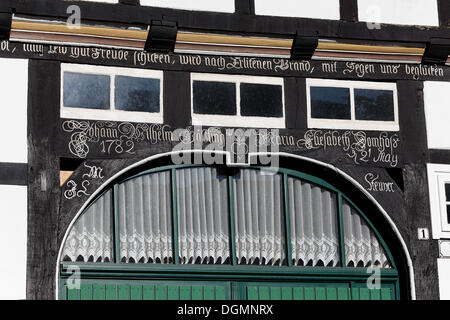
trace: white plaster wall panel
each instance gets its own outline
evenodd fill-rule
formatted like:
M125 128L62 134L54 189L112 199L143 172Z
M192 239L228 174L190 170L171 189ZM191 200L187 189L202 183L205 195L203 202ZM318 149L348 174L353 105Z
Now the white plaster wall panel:
M0 58L0 151L0 162L16 162L27 163L27 105L28 83L28 60L16 59L6 59Z
M234 4L234 0L141 0L140 3L143 6L150 6L171 8L178 9L191 10L206 11L210 11L230 13L234 13L235 9Z
M360 21L391 24L412 25L439 26L439 21L437 1L435 0L358 0L358 15Z
M340 20L340 11L339 0L318 0L314 1L306 0L280 0L276 1L270 0L255 0L255 13L258 15L283 16L288 17L297 17L321 19Z
M437 259L438 265L439 288L440 298L442 300L450 300L450 259L446 258L442 258L444 259Z
M2 242L0 260L0 300L13 300L26 298L26 273L27 251L27 187L23 186L14 186L0 185L0 244Z
M425 110L427 134L428 146L429 149L450 149L450 127L449 123L450 115L450 82L444 82L426 81L424 84L424 96Z

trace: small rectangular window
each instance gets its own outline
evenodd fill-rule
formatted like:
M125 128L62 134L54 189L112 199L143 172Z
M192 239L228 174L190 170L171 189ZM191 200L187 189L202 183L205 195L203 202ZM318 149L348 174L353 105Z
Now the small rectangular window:
M308 128L370 130L399 131L398 117L397 94L396 83L390 83L353 81L348 81L317 79L307 79L307 102L308 124Z
M447 220L447 224L450 224L450 204L447 204L446 206Z
M393 91L385 90L357 89L354 90L355 98L355 119L358 120L389 121L394 121L394 102Z
M115 76L115 105L116 109L121 110L130 111L151 112L155 113L160 111L160 79L154 79L140 78L125 76Z
M109 109L110 103L110 81L109 76L101 75L76 73L72 72L66 72L64 75L64 85L63 89L64 95L64 104L66 107L77 108L105 109Z
M240 87L241 101L241 116L254 116L277 117L283 117L282 93L282 86L278 85L259 84L245 83L241 83Z
M427 164L427 169L428 183L430 207L431 215L432 233L434 239L450 239L450 165L446 164Z
M450 183L446 183L448 184L445 184L445 188L446 200L448 202L450 202Z
M445 183L444 187L445 191L445 200L446 208L447 224L449 224L450 226L450 183Z
M162 84L163 72L151 70L83 65L69 64L61 64L61 117L65 118L144 122L157 123L162 123L163 119L162 104Z
M236 85L233 83L207 81L193 81L193 89L194 113L199 114L233 115L236 115Z
M194 125L228 126L241 127L285 128L284 111L284 86L282 78L246 76L204 74L196 74L191 74L192 114L192 121Z
M347 88L319 87L311 87L311 114L312 118L333 119L351 119L350 92L351 91Z

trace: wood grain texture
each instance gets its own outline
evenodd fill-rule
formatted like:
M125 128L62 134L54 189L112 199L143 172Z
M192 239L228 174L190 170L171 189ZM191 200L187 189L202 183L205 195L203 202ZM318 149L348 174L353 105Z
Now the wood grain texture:
M59 159L54 152L55 140L57 136L56 132L59 114L59 62L53 62L34 60L29 60L28 126L28 239L27 250L28 254L27 265L27 299L55 299L55 277L56 259L58 250L56 238L57 224L57 219L59 212Z

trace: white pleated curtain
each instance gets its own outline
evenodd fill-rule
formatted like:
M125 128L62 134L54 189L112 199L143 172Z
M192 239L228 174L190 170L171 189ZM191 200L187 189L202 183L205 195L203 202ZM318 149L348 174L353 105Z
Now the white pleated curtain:
M375 266L383 268L391 268L390 264L385 252L374 233L363 219L349 203L343 200L343 217L344 223L345 245L346 261L348 267L364 267Z
M337 221L337 210L336 194L329 191L316 185L301 180L296 178L288 177L288 185L290 204L290 224L292 255L293 264L300 266L329 266L331 267L339 265L339 241Z
M230 263L229 238L229 219L227 177L219 175L216 168L208 167L201 167L197 168L190 168L177 170L177 188L179 247L179 252L181 263L186 264L221 264Z
M177 189L179 254L181 264L230 264L229 198L228 177L220 174L215 167L196 167L176 170ZM128 263L173 263L172 202L171 171L162 171L141 176L127 181L118 185L117 201L119 221L120 261ZM242 169L232 178L234 189L234 208L236 257L239 264L268 265L286 265L284 198L282 174L272 174L256 169ZM335 193L312 183L293 177L288 177L289 216L293 265L299 266L340 266L337 201ZM70 231L62 251L62 261L113 262L112 227L112 190L109 190L94 202L77 220ZM362 267L377 266L387 269L391 266L384 250L371 228L355 209L344 199L342 210L343 216L346 263L347 267Z
M111 213L111 191L108 191L91 205L77 220L74 224L66 240L62 253L63 261L101 262L109 262L112 260Z
M120 260L123 262L134 263L168 263L172 262L172 239L171 180L169 171L163 171L144 175L125 182L118 186L118 201L120 236Z
M279 174L275 174L253 169L242 169L238 175L234 176L234 190L235 210L236 240L235 238L237 260L239 264L272 265L282 265L286 264L284 217L282 183L282 176Z

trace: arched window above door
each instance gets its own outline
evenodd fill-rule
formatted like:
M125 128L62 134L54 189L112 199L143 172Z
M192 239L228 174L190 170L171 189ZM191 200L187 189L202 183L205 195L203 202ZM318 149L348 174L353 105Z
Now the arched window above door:
M323 180L295 171L280 169L275 172L260 168L242 168L230 174L222 167L190 166L186 167L165 167L146 171L115 184L95 200L77 219L70 230L62 251L62 261L70 261L104 263L174 264L195 265L201 264L312 267L335 267L364 268L375 266L392 269L392 262L376 231L364 215L346 196Z

